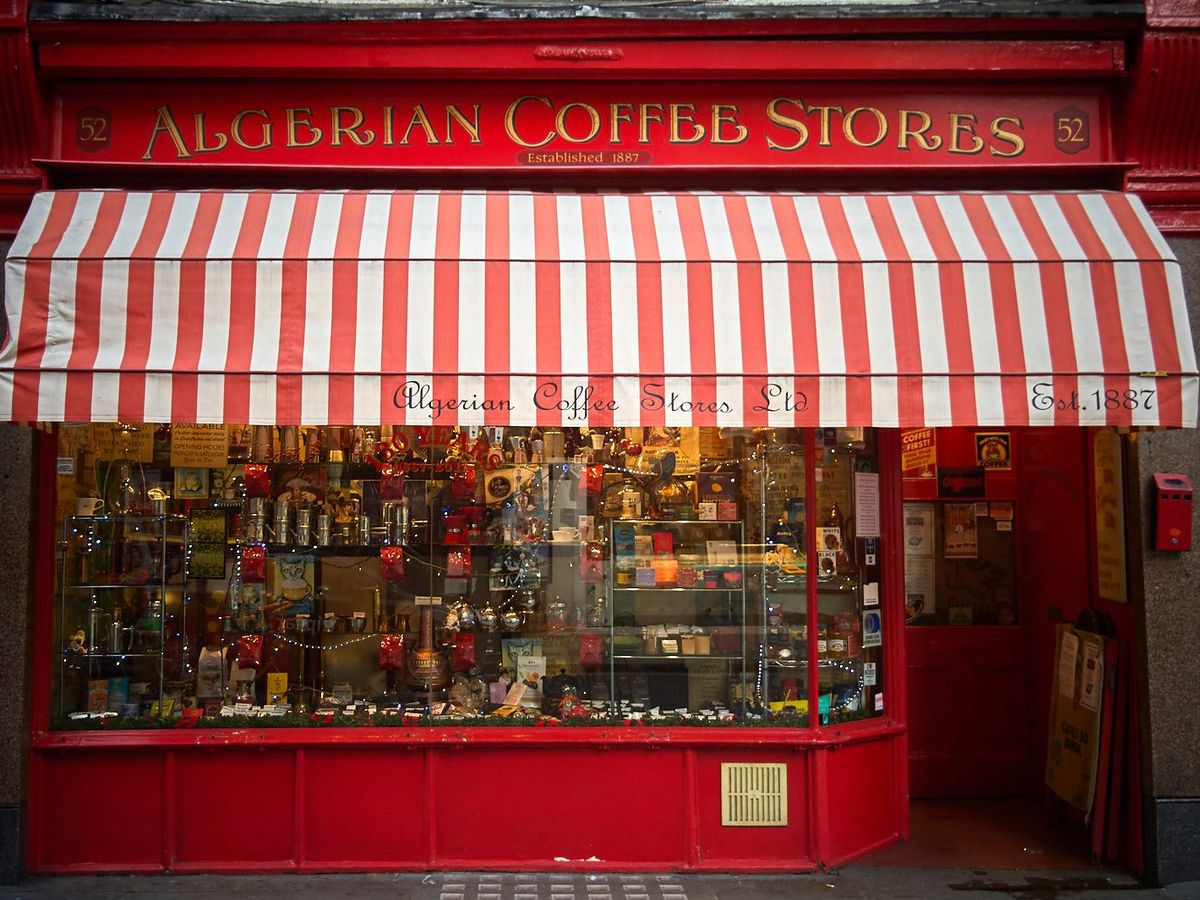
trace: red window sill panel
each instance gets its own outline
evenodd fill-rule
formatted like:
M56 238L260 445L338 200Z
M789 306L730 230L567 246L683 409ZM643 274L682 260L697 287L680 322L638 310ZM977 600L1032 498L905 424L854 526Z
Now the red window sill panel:
M330 746L379 746L383 745L463 747L506 746L592 746L602 749L611 746L681 746L704 747L737 746L792 747L798 750L832 748L897 736L906 732L904 726L890 719L874 719L815 729L761 726L683 727L501 727L391 727L231 728L44 732L33 735L33 747L38 750L59 751L117 748L218 748Z

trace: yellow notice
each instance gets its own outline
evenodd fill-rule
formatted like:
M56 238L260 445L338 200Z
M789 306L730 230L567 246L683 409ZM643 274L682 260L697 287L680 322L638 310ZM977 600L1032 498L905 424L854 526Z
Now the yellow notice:
M937 456L936 451L936 434L933 428L921 428L901 431L902 476L906 478L933 477L936 471Z
M171 466L176 467L221 468L227 464L228 452L226 425L220 424L176 424L172 426L171 441Z
M1095 523L1097 585L1099 597L1122 604L1127 601L1124 514L1124 476L1121 453L1120 439L1112 429L1100 429L1096 434L1093 449L1095 499Z
M116 424L106 423L92 425L92 437L96 450L96 460L105 461L127 459L137 462L148 463L153 460L153 437L156 426L149 424L136 425L137 431L126 431Z
M288 674L283 672L272 672L267 674L267 693L269 702L277 702L276 698L281 699L286 698L288 687Z
M1065 802L1089 815L1095 795L1100 739L1099 729L1102 713L1105 655L1105 639L1062 623L1058 628L1055 670L1056 687L1052 692L1050 725L1047 754L1046 785Z

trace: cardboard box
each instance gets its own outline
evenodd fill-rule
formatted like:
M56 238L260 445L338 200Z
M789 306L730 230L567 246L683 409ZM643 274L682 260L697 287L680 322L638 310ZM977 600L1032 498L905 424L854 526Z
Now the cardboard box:
M88 712L108 712L109 679L93 679L88 681Z

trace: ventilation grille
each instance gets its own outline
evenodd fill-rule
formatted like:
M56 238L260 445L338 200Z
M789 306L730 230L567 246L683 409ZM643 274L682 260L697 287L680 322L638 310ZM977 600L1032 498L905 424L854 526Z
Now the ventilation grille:
M786 826L788 822L787 801L787 765L778 763L721 763L722 826Z

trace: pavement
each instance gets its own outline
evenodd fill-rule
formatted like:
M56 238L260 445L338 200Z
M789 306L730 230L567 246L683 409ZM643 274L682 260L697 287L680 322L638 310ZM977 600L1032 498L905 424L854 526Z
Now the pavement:
M1142 887L1129 875L1111 870L1033 871L966 869L923 869L851 865L835 872L790 875L606 874L520 874L496 873L255 875L251 876L192 875L188 876L151 875L32 878L17 886L0 887L1 898L90 898L98 900L144 900L149 897L191 898L202 900L230 896L241 898L399 898L403 900L737 900L813 898L860 900L1004 900L1157 900L1200 900L1200 881L1158 889Z

